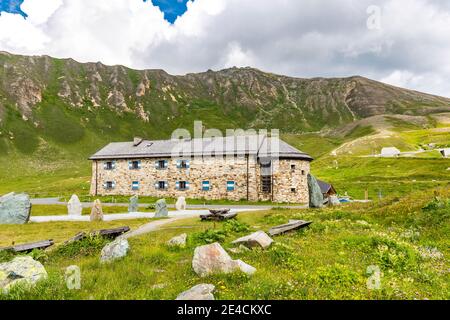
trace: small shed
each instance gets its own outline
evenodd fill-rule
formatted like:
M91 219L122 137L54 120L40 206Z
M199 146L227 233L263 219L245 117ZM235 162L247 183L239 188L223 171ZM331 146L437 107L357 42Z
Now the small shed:
M444 158L450 158L450 148L444 148L446 149L441 149L440 152Z
M317 180L318 183L324 198L325 199L326 199L330 196L335 195L337 194L336 189L330 184L326 182L319 180Z
M400 150L394 147L384 147L386 148L382 148L381 153L381 157L398 157L400 154L401 153Z

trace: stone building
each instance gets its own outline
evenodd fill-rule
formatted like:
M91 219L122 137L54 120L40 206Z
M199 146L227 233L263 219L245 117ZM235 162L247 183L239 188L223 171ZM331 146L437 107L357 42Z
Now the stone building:
M386 148L382 148L380 156L383 157L396 157L400 156L401 152L397 148L393 147L384 147Z
M178 140L149 141L137 138L131 142L111 143L90 157L92 161L91 195L133 195L175 198L181 196L188 198L207 199L219 199L261 201L270 201L284 203L309 203L307 176L310 171L311 157L279 139L265 136L232 136L228 137Z

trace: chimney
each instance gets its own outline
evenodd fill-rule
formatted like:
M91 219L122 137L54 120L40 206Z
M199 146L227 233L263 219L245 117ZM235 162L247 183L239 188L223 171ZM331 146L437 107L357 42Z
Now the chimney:
M144 139L139 137L135 137L133 142L133 146L137 147L138 146L141 144Z

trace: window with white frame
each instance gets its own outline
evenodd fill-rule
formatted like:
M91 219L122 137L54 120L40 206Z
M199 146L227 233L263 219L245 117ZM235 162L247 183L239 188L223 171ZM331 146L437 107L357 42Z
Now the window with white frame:
M106 181L104 184L104 188L107 190L111 190L115 188L115 182L113 181Z
M176 184L176 189L182 191L189 190L189 182L185 181L177 181Z
M155 184L155 188L158 190L167 190L168 188L168 182L166 181L157 181Z
M167 169L168 167L168 161L166 160L157 160L159 161L155 161L155 168L159 170Z
M180 169L189 169L190 167L190 161L188 160L177 160L177 168Z
M104 169L107 170L114 170L115 168L115 161L107 161L105 162L104 163Z
M134 161L129 161L129 169L132 170L136 170L141 169L141 161L139 160L132 160Z

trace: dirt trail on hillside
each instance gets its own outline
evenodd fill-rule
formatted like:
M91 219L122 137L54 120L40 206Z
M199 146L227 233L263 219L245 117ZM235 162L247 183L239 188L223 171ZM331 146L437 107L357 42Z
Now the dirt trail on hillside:
M169 224L176 221L184 219L188 219L198 215L199 214L197 214L190 216L178 217L166 219L163 220L153 221L142 226L135 230L129 232L121 236L121 238L126 239L146 234L152 232L160 230L162 226Z

